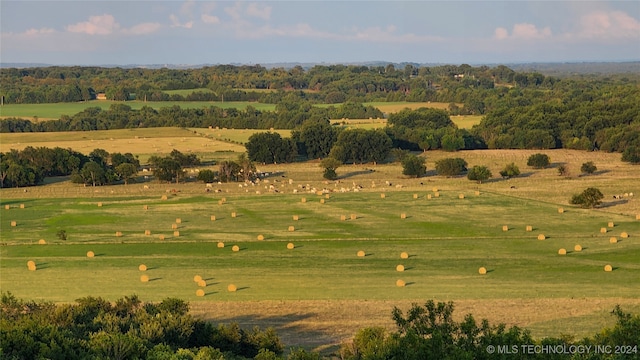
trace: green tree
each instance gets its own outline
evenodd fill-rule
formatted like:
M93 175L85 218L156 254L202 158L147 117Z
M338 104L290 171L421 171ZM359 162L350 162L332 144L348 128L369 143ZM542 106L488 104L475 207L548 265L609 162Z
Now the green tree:
M511 163L506 165L505 167L500 173L501 176L507 178L511 178L520 175L520 171L518 167L515 163Z
M323 177L329 180L333 180L337 179L337 175L336 171L338 167L342 165L342 162L332 157L327 157L322 159L320 163L320 167L324 168Z
M480 184L493 176L490 170L485 166L475 166L470 169L469 169L467 174L467 178L472 181L477 181L478 184Z
M84 165L80 171L80 175L83 180L84 184L91 184L92 186L103 185L107 182L106 171L101 165L94 161L89 161Z
M464 159L460 158L447 158L436 161L435 165L436 171L439 175L449 177L456 176L462 174L466 169L467 163Z
M216 177L216 173L212 170L208 169L203 169L198 173L197 180L206 183L212 183L214 182Z
M272 133L264 132L262 133L256 133L250 136L247 143L245 145L250 160L264 164L273 163L273 164L291 162L295 160L298 154L295 142L291 138L283 139L279 133Z
M590 187L590 188L585 189L582 193L578 194L574 194L570 201L570 203L575 205L579 205L584 208L593 208L601 204L602 200L604 196L601 191L597 188Z
M171 157L161 157L153 156L148 160L152 166L154 176L160 181L172 182L179 183L184 171L182 167L178 161Z
M549 166L550 162L549 156L545 154L539 153L531 155L528 159L527 164L527 165L534 168L539 169L545 168L545 167Z
M138 169L136 165L129 163L122 163L115 167L115 172L123 181L124 179L124 184L127 185L130 180L134 179L138 172Z
M403 175L411 176L416 178L424 176L426 173L426 159L423 157L421 157L411 154L404 156L401 162L403 169Z
M557 167L558 175L561 176L567 176L569 173L568 167L562 164Z
M593 174L597 169L596 165L591 161L587 162L586 162L581 165L581 172L587 174Z
M640 146L630 146L625 149L622 154L621 160L625 162L628 162L632 164L640 164Z
M256 170L255 166L249 158L246 153L241 153L237 159L237 163L240 168L240 173L244 181L247 181L254 177Z

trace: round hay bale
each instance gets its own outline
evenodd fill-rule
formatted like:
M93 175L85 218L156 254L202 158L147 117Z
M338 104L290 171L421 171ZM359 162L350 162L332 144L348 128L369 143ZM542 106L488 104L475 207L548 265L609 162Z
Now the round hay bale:
M123 236L122 232L118 231L115 233L116 238L117 237L121 237Z
M174 237L178 237L180 236L180 232L178 231L174 231L173 234Z
M355 220L357 219L357 215L355 214L350 214L350 218L351 220Z
M547 237L543 234L539 234L537 238L539 240L545 240L546 238Z
M581 252L582 250L582 246L578 244L574 246L574 251L577 252Z
M413 199L418 199L418 194L413 194Z
M387 196L383 193L381 193L380 196L381 199L383 199Z
M261 234L257 236L257 240L259 241L263 241L265 239L263 235Z
M232 251L234 252L238 252L240 250L239 246L235 245L232 247Z
M431 199L432 197L432 195L431 194L427 194L427 199Z
M4 206L5 210L9 210L10 209L10 205L6 205Z
M27 262L27 266L30 267L35 267L36 263L34 261L30 260Z
M406 286L406 282L404 280L398 279L396 282L396 286L399 287L404 287Z
M479 196L481 194L479 190L478 192L476 189L475 194L477 196Z
M232 284L229 284L227 287L228 292L236 292L237 290L237 289L236 285Z
M28 270L31 271L35 271L37 270L37 266L34 264L32 265L28 265Z
M202 297L206 294L205 293L203 289L200 289L196 290L196 296L201 297Z
M143 210L148 210L148 205L144 205L143 208Z
M614 226L614 222L610 222L612 221L608 222L608 226L609 228L613 228Z
M437 198L439 198L440 195L439 192L435 192L437 193L434 193L434 197Z
M604 266L604 271L607 272L611 272L613 269L611 265L608 264Z
M485 267L481 267L478 269L478 273L481 275L486 275L487 273L487 269Z
M20 209L24 209L25 207L25 205L24 204L20 204L19 208L20 206Z
M288 243L287 245L287 249L288 249L290 250L295 248L295 245L292 243Z
M219 200L218 203L219 205L223 205L225 203L221 200Z
M236 212L232 212L231 215L232 218L236 218L237 217L237 213Z
M149 276L147 275L143 275L140 277L140 281L143 282L149 282Z
M406 217L406 213L401 213L400 218L402 219L406 219L407 215Z
M144 234L147 236L150 236L151 235L151 231L149 230L145 230Z
M181 218L176 218L175 223L177 224L181 224L182 220L181 222Z
M294 221L298 221L299 220L299 216L297 215L293 215L293 219Z
M407 259L409 258L409 254L406 252L401 252L400 257L402 259Z
M396 267L396 271L398 272L402 272L405 271L405 267L402 265L397 265Z
M558 213L560 214L564 213L564 209L561 207L557 209Z
M15 221L11 221L10 225L11 227L15 227L17 226L17 222Z
M366 255L364 251L361 250L357 252L357 256L360 257L365 257L365 255Z
M436 193L440 190L436 187L433 187L432 190L435 194Z
M465 195L463 194L459 194L458 198L459 196L459 199L464 199L465 197Z
M330 194L325 194L325 198L328 199L330 199Z
M139 264L138 270L141 271L147 271L147 266L145 264L141 264L140 266Z
M607 233L608 229L607 231L607 228L603 227L600 229L600 233Z
M502 226L502 231L506 232L507 230L508 232L509 228L507 225L503 225L505 226Z
M533 230L532 226L528 225L528 227L527 225L525 229L527 232L531 232Z
M167 195L162 195L161 200L167 200L167 198L168 200Z
M321 196L323 194L322 191L318 190L317 192L316 190L316 195Z
M566 255L567 253L566 249L562 248L561 247L558 251L558 255Z
M320 203L323 204L325 204L325 199L320 199Z
M89 258L93 258L95 257L95 253L92 251L88 251L86 254L87 257Z
M289 226L288 229L289 232L291 232L295 231L295 227L293 226Z
M220 198L222 199L220 200L223 204L227 202L227 201L226 197L222 197L224 198Z
M193 281L197 283L203 280L201 276L200 275L196 275L193 277Z
M609 240L611 244L614 244L618 242L617 238L615 237L611 237Z
M622 238L628 238L629 236L627 232L622 232L620 236Z
M216 216L215 215L211 215L210 217L210 221L216 221Z
M207 287L207 284L205 280L202 279L197 282L198 287Z
M224 248L225 246L224 242L218 242L217 245L218 248Z
M171 230L175 230L178 229L178 225L176 224L172 224L171 228L173 229Z
M306 203L306 198L302 197L304 198L301 198L301 202L304 203Z
M340 219L341 221L345 221L346 219L346 215L341 215Z
M98 207L102 207L103 206L102 202L98 202L97 205Z
M38 244L42 245L46 244L46 240L42 239L41 238L38 242Z
M636 220L640 220L640 214L636 214Z
M165 240L165 236L163 235L159 235L158 238L160 240Z

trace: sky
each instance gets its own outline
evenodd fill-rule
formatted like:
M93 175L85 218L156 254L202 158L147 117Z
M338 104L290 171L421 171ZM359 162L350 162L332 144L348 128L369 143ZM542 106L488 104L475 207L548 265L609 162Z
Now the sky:
M549 62L640 61L640 1L554 1L550 0L468 1L379 1L375 0L319 1L296 0L286 1L170 1L160 0L128 1L101 1L91 0L61 1L1 0L0 5L0 63L41 63L59 65L199 64L350 63L374 61L463 64L480 64Z

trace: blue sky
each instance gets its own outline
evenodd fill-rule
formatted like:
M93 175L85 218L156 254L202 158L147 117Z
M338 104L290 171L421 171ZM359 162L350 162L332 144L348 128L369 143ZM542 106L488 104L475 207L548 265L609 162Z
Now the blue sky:
M531 62L614 61L640 60L640 1L476 1L239 1L54 1L2 0L0 4L1 28L0 61L69 65L134 64L220 64L231 63L262 64L278 62L324 62L331 63L377 61L461 64Z

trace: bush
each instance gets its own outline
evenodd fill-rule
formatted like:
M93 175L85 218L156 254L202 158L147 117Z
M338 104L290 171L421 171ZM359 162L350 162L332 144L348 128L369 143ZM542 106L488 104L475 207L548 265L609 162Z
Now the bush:
M509 178L514 177L520 175L520 171L518 167L515 163L512 162L511 164L507 164L504 169L500 171L500 175L503 177Z
M537 169L541 169L546 167L550 164L550 160L547 154L538 153L532 155L528 158L527 165Z
M467 162L461 158L447 158L439 160L435 163L436 170L439 175L450 177L459 175L466 171Z
M570 203L575 205L579 205L584 208L593 208L601 204L601 200L605 197L600 190L596 188L587 188L580 194L576 194L571 198Z
M597 168L593 162L589 161L590 162L583 163L581 167L581 172L584 173L589 174L593 174L596 170L597 172Z
M342 162L336 159L331 157L327 157L322 160L320 164L320 167L324 168L323 178L330 180L334 180L337 179L337 175L336 170L338 167L342 165Z
M403 175L415 177L420 177L425 175L426 171L425 158L412 155L405 155L401 162L403 167Z
M558 175L561 176L567 176L568 174L568 168L564 165L560 165L557 167Z
M492 174L490 170L485 166L475 166L469 170L467 176L468 179L473 181L477 181L479 184L488 179L492 177Z
M198 181L201 181L205 183L212 183L214 182L216 177L216 173L213 171L208 169L204 169L199 172L197 178Z
M628 162L634 164L640 164L640 147L627 147L623 152L621 160L625 162Z

